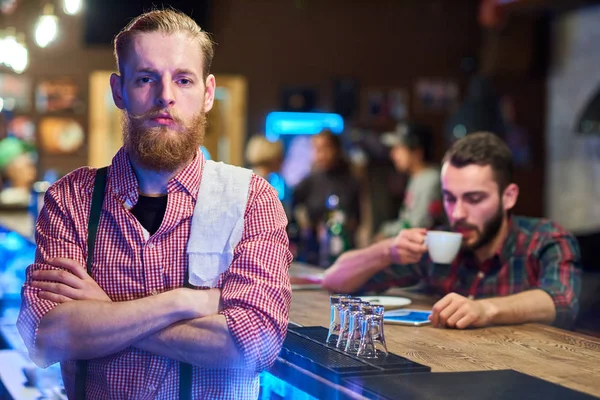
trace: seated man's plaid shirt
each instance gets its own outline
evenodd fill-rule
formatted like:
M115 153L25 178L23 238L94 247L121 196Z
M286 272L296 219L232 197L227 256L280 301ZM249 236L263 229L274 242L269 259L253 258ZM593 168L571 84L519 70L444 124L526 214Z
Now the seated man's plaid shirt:
M255 399L259 392L258 372L271 366L279 353L286 333L291 296L288 268L292 258L286 233L287 218L274 190L263 178L253 175L250 184L241 241L235 249L233 262L227 271L223 273L217 286L221 291L223 310L230 331L249 367L232 369L193 368L192 398ZM92 276L114 302L128 301L183 287L187 276L188 259L186 247L196 200L203 170L204 158L199 151L194 161L169 181L167 189L169 198L163 221L159 230L150 237L128 209L138 201L138 184L127 154L122 148L109 167L105 198L95 248ZM34 264L29 267L22 293L23 306L17 324L31 355L35 357L35 340L40 320L58 304L38 298L38 290L30 285L33 270L54 268L45 262L51 257L66 257L85 265L87 254L87 225L94 183L95 169L81 168L64 177L49 189L36 228L37 251ZM111 355L88 361L87 398L178 399L179 362L131 347ZM75 360L61 363L63 377L69 399L74 397Z
M477 262L473 253L463 249L451 265L433 263L427 253L418 264L406 265L395 264L374 276L361 290L362 292L375 291L382 291L391 287L399 287L412 285L422 281L426 292L440 297L452 292L474 299L504 296L534 289L545 290L553 299L556 309L556 318L553 325L569 329L576 317L579 309L578 299L580 288L580 257L578 244L574 236L556 224L548 220L513 216L510 221L509 233L504 243L495 255L481 264Z

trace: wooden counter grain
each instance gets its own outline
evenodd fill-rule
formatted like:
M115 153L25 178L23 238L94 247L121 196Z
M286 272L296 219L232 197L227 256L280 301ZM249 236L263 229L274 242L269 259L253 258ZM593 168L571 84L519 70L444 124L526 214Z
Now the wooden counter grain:
M471 371L511 369L593 395L600 396L600 340L595 338L539 324L529 324L464 330L440 329L431 326L419 327L409 327L386 324L384 330L389 351L429 366L435 372ZM289 320L305 326L329 326L329 294L318 289L305 291L294 291Z

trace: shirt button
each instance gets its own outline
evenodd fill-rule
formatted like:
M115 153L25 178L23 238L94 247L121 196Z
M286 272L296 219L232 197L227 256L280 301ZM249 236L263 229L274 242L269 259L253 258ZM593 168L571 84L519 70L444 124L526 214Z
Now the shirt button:
M152 290L151 294L154 296L156 296L158 293L158 291L156 290Z
M480 271L481 272L478 272L477 276L479 279L483 279L485 276L484 272Z
M154 244L153 243L149 243L148 246L149 249L153 249L154 248Z
M468 299L471 300L475 299L473 298L475 297L471 294L472 295L468 295Z

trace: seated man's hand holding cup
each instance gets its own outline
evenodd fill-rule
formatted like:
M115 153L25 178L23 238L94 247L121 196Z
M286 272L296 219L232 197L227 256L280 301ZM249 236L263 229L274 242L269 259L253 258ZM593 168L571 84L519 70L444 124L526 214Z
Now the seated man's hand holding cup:
M390 253L391 261L395 263L406 264L412 264L418 262L427 251L427 247L425 244L427 230L423 228L414 228L412 229L403 229L394 239L390 248Z
M433 262L443 264L450 264L454 260L460 249L463 237L460 233L441 231L427 230L423 228L415 228L411 229L405 229L400 232L393 241L390 250L390 256L392 263L409 264L417 263L422 257L424 253L429 252L429 255Z

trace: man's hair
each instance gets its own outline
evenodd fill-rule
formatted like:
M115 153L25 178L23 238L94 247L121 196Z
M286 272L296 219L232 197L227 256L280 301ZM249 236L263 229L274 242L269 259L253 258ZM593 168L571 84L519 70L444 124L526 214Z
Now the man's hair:
M343 152L343 146L342 141L339 135L334 134L330 129L324 129L318 133L313 136L318 137L326 139L331 145L339 156L341 156Z
M161 10L155 10L147 12L135 18L124 28L117 34L114 40L114 52L115 58L119 72L123 74L124 59L126 59L128 48L134 36L139 33L159 32L169 34L180 32L187 34L199 43L203 58L203 65L202 67L204 80L208 76L214 54L214 43L209 34L201 29L201 27L191 18L182 12L172 9L165 9Z
M489 132L476 132L468 135L454 143L444 156L444 163L448 162L455 167L460 168L470 165L491 166L496 181L501 192L512 182L513 176L513 159L511 151L504 141L498 136Z
M413 123L408 123L406 129L406 133L403 144L412 151L421 150L424 162L429 163L434 162L433 151L433 137L431 128L425 125Z
M410 122L402 122L397 125L395 131L382 134L380 139L383 144L390 149L396 146L403 146L407 148L411 151L422 151L422 158L425 163L434 163L433 148L433 134L431 128L427 125Z
M283 158L283 145L281 141L270 142L264 135L259 134L255 134L248 141L246 149L246 159L251 166L259 166L275 162L280 162Z

